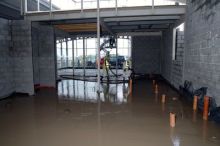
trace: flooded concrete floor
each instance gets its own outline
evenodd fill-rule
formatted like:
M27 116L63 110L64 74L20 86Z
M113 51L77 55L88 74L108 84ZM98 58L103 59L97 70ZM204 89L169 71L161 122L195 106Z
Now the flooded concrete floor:
M193 113L191 104L186 102L182 102L178 94L172 89L164 83L159 82L159 94L153 94L152 81L144 80L138 81L134 83L132 96L128 94L129 89L127 84L110 85L102 84L103 92L98 96L95 89L97 83L66 80L58 83L58 89L43 89L37 92L36 96L31 97L17 96L0 101L0 145L3 146L136 146L220 146L220 126L210 121L206 122L202 120L201 112ZM170 128L169 123L169 112L173 112L177 114L176 128ZM161 104L161 94L167 94L167 99L165 104Z

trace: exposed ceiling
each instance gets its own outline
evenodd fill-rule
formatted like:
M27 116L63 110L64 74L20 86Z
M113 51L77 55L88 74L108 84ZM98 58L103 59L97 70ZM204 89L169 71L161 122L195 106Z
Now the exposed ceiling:
M23 16L20 14L22 13L21 9L24 9L24 0L4 0L0 0L0 17L7 19L14 20L19 19L23 19ZM37 9L37 0L28 0L27 3L28 3L27 6L28 7L27 9L31 11L36 11ZM49 2L46 0L40 0L40 9L44 11L49 9ZM57 10L58 8L53 5L53 9ZM23 3L21 2L23 1Z
M115 9L102 9L100 13L101 18L100 19L101 35L109 34L114 35L120 33L124 33L133 32L131 33L140 32L160 32L167 29L171 26L184 21L185 10L185 6L158 6L153 9L150 7L136 7L122 8L118 9L116 14ZM39 21L48 25L53 25L57 28L67 32L72 35L82 35L92 34L92 35L96 34L96 29L97 15L97 11L92 9L93 10L84 10L83 12L77 11L56 11L50 14L48 12L34 13L29 13L27 18L34 21Z
M128 32L155 32L162 31L167 29L172 25L174 25L177 21L181 19L181 16L175 15L177 16L154 16L126 17L121 17L116 19L114 18L107 18L101 19L101 30L102 34L112 34ZM96 19L79 19L75 20L71 20L55 21L50 21L49 24L54 26L59 29L69 33L70 34L74 35L83 34L96 34L97 28Z
M19 0L1 0L0 3L0 17L7 19L20 19L23 17L19 14L21 14L20 9L20 5L21 5Z
M95 32L97 29L97 24L95 23L82 23L80 24L64 24L54 25L56 29L57 28L64 31L69 33L80 32Z

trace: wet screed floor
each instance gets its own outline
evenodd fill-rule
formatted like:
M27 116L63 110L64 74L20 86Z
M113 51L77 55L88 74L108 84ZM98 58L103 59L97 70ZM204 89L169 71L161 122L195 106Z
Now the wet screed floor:
M151 80L143 80L134 82L132 94L129 94L129 88L128 84L104 84L101 86L103 90L98 96L96 92L96 83L92 82L75 81L71 80L64 80L58 83L57 89L42 89L37 92L35 96L17 96L0 101L0 145L3 146L220 146L220 126L210 121L203 121L201 112L196 113L192 111L192 107L190 102L183 102L182 98L176 92L163 82L160 82L158 87L159 93L155 95ZM170 128L170 112L176 113L176 124L174 128ZM164 104L161 101L162 94L166 94L166 100Z

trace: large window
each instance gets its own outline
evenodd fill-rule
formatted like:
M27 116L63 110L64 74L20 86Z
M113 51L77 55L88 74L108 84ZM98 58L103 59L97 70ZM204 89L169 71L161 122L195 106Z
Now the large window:
M57 67L58 69L63 68L69 68L73 67L73 63L75 68L96 68L96 58L97 48L96 44L97 40L96 38L86 37L77 37L77 38L73 40L69 38L65 39L60 39L62 40L57 41ZM116 42L117 46L117 50L116 48L108 48L107 46L106 50L110 52L111 60L115 60L112 62L112 66L115 66L117 61L116 57L118 54L118 60L122 67L123 62L122 61L129 59L131 52L131 37L129 36L119 36ZM101 51L101 58L104 57L105 53L104 51ZM108 38L101 38L100 42L102 43ZM73 55L74 52L74 57Z
M118 38L118 55L120 56L124 56L126 59L132 55L130 55L131 47L131 37L129 36L122 36Z

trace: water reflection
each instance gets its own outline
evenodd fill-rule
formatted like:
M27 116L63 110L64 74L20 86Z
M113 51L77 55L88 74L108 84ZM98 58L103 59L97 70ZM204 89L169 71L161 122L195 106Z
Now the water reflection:
M58 83L58 91L59 99L62 100L71 100L75 101L92 102L97 102L98 100L96 89L97 83L95 82L91 82L76 80L63 80ZM102 83L101 86L103 92L100 93L100 98L101 102L108 102L120 104L123 103L127 103L128 95L128 83L114 84Z
M175 130L176 129L172 128L170 130L170 135L172 143L173 146L180 146L180 138L175 131Z

